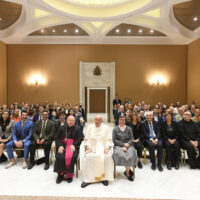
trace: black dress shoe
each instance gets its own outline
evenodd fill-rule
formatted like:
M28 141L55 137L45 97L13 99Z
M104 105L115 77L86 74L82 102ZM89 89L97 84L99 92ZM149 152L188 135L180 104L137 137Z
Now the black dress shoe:
M160 165L158 165L158 169L161 173L163 171L163 167Z
M64 175L61 175L59 174L56 180L56 183L59 184L63 181Z
M68 183L71 183L73 179L74 178L68 178L66 179Z
M169 163L167 163L167 169L170 170L171 170L171 164Z
M175 165L175 169L178 170L179 168L179 163L178 161Z
M141 162L138 162L138 168L142 169L142 167L143 167Z
M29 163L28 167L26 168L29 170L33 168L35 164L36 163Z
M3 154L5 153L3 153L0 158L0 163L7 161L9 159Z
M49 168L49 164L46 163L44 167L44 170L48 170Z
M130 175L130 171L129 174L129 175L128 177L125 171L124 174L128 179L130 181L134 181L133 177Z
M108 182L109 181L105 180L103 182L102 180L102 184L105 186L108 186Z
M151 168L152 170L156 170L156 165L153 163L151 166Z
M129 175L132 176L135 174L133 172L130 168L129 173ZM123 173L126 174L126 171ZM125 176L126 176L126 175L125 174Z
M91 183L82 182L81 187L82 188L84 188L91 184Z

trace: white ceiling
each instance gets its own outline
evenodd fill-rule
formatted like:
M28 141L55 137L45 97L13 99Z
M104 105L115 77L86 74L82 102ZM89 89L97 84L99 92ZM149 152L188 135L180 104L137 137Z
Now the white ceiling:
M188 44L200 37L200 27L193 31L186 28L177 21L174 15L173 8L173 4L191 0L122 0L121 2L118 0L111 0L107 3L109 0L103 0L103 4L100 0L19 0L8 0L8 1L22 4L22 11L20 16L17 21L5 30L0 31L0 40L8 44L184 44L182 45ZM76 24L79 26L89 34L89 36L27 36L31 33L41 29L47 27L72 23ZM167 37L153 36L106 36L107 32L122 23L137 25L150 28L164 33ZM84 4L88 1L90 4Z

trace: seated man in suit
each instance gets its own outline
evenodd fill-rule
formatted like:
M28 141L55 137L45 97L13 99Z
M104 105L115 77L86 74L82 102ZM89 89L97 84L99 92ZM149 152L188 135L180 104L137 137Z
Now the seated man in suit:
M183 120L179 122L180 137L182 148L185 149L186 149L188 155L189 163L191 169L200 168L200 153L199 155L200 147L199 143L200 141L200 130L198 126L198 124L191 120L192 115L190 111L186 111L184 114L184 118Z
M154 170L156 169L155 154L155 149L157 149L157 153L158 161L157 165L159 171L163 171L163 169L161 165L162 157L162 144L159 128L158 122L155 122L153 119L153 112L148 111L147 113L146 111L146 119L147 119L143 124L142 128L144 137L144 143L147 148L149 148L150 158L150 160L152 164L151 168Z
M42 116L42 120L36 121L33 132L33 136L34 140L32 142L30 146L30 162L28 168L28 169L32 169L35 164L34 158L36 149L40 146L41 146L44 148L45 160L45 165L44 170L48 170L49 168L49 157L51 146L55 132L55 126L54 122L48 119L49 114L48 111L44 110L43 109Z
M6 165L6 169L10 168L11 167L16 164L14 157L12 148L15 147L20 148L24 147L24 161L22 167L24 170L27 166L27 161L29 153L29 146L31 142L31 139L33 127L33 122L32 122L29 120L27 120L28 116L27 112L23 110L21 114L21 120L15 123L13 132L12 139L9 143L6 144L6 148L8 155L10 161L8 165Z

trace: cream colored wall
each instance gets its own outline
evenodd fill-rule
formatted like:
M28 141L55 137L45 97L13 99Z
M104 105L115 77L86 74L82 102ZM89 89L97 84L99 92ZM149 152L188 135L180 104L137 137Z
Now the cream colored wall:
M7 104L7 45L0 41L0 105L5 104Z
M193 102L191 101L195 101L196 103L196 104L200 105L200 54L200 39L189 44L188 49L188 71L187 75L188 79L187 88L187 101L189 104Z
M161 101L167 104L171 102L180 101L186 103L187 52L187 46L154 45L8 45L8 99L9 103L16 101L20 101L24 100L30 103L42 102L47 99L52 103L56 100L64 103L68 102L73 103L79 102L79 61L90 62L105 62L116 61L116 91L122 100L126 97L130 98L134 101L144 100L153 104ZM151 74L158 72L166 74L170 79L169 85L165 87L153 87L148 85L146 78ZM34 88L27 85L26 80L29 74L40 71L48 77L49 81L46 86L38 87Z

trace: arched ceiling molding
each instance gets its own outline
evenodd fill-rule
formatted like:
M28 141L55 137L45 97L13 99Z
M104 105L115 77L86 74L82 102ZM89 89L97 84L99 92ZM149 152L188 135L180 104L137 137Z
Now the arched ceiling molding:
M17 21L7 28L3 30L0 30L0 38L3 39L9 37L10 37L19 31L20 27L22 27L24 23L26 18L26 14L25 7L22 6L21 14L20 15L18 19L17 20Z
M115 22L117 21L113 22L110 22L105 24L101 29L101 33L102 37L105 37L107 34L109 32L115 27L119 25L120 24L122 23L120 22Z
M101 19L105 19L109 20L120 17L120 18L125 17L137 11L139 12L141 8L142 9L149 6L154 1L152 0L134 0L122 5L118 6L108 7L110 8L105 7L104 9L99 8L95 8L79 7L79 6L67 3L60 0L44 0L40 2L42 3L43 1L43 5L45 5L53 10L63 14L66 15L70 16L74 18L87 20L91 20L93 21ZM38 2L38 0L35 1Z
M123 15L111 18L107 18L103 17L101 19L89 18L74 16L58 11L58 10L47 5L41 0L8 0L8 1L22 4L24 8L24 12L16 22L15 24L3 31L0 31L0 39L7 43L67 43L71 44L75 43L86 44L100 43L104 44L108 43L109 44L153 44L187 44L192 41L198 38L200 33L200 29L199 28L194 31L190 31L183 27L175 18L172 9L174 4L188 1L190 0L154 0L149 4L140 9L134 11L130 13L126 13ZM67 23L74 23L81 27L85 31L90 35L86 38L87 37L80 37L76 36L75 38L67 36L65 37L55 37L52 41L52 36L48 37L35 38L31 36L27 37L27 35L35 30L42 29L40 27L53 26ZM105 36L108 32L121 23L129 23L135 25L143 26L157 30L167 35L169 37L162 37L162 39L159 37L150 38L142 37L137 37L137 40L131 37L127 38L118 37L114 36L113 38L109 36L109 39ZM45 22L45 18L48 16L39 17L39 21L31 15L31 9L40 9L50 13L49 17L51 16L62 19L61 21L54 21L54 23L48 22L50 23ZM157 9L161 9L160 15L161 14L160 18L149 15L145 15L145 13L152 12ZM98 27L93 26L92 21L101 21L104 23Z
M94 36L95 32L95 29L90 22L83 22L79 23L81 24L83 28L90 36Z
M194 37L194 32L188 29L178 22L175 16L174 17L173 6L172 4L170 8L169 7L169 12L168 12L169 14L165 16L168 18L168 24L169 22L168 27L169 33L173 33L173 32L177 34L177 37L179 34L179 38L181 35L186 41L186 43L190 42Z

